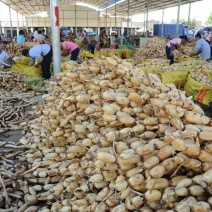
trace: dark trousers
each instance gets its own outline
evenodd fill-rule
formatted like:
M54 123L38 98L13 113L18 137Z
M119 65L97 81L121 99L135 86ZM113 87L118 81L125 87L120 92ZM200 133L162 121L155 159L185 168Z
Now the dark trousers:
M75 50L71 52L71 56L70 60L75 61L77 60L80 50L78 47L76 50L75 48Z
M50 79L51 75L50 67L52 59L52 46L50 50L44 57L43 55L43 60L41 64L42 76L43 79Z
M167 46L166 47L166 55L168 60L170 60L170 65L174 63L174 57L175 56L171 55L171 48Z
M94 54L95 48L92 44L88 44L87 49L87 50L93 54Z

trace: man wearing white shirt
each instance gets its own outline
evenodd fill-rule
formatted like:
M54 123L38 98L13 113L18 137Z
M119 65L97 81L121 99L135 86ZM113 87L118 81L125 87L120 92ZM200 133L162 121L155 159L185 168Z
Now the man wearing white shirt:
M44 80L49 79L51 76L50 68L52 57L52 48L50 45L46 44L41 44L33 47L29 50L27 49L23 49L22 54L25 56L30 57L30 61L29 66L33 66L33 65L37 67L40 65L41 65L42 72L42 76ZM35 65L35 59L38 59L38 61Z
M45 43L45 37L46 36L42 35L42 31L40 30L38 30L38 34L34 36L33 42L34 40L34 42Z
M38 33L38 28L35 28L33 34L34 38Z

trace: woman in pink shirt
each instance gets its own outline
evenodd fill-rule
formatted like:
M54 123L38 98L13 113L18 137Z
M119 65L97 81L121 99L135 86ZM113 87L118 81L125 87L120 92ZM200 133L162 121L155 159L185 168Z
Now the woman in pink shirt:
M184 45L188 40L187 36L185 34L184 36L180 36L180 38L174 38L169 41L166 46L166 55L168 60L170 60L170 65L174 63L174 57L173 53L174 49L177 49L181 46L179 45Z
M68 50L69 54L71 53L71 57L70 60L75 61L76 61L79 54L80 50L77 44L76 44L72 42L66 41L62 43L62 48L66 50Z

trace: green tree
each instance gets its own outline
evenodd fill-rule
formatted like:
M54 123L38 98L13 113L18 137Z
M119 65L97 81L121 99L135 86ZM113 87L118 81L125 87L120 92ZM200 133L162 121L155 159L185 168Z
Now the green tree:
M190 19L189 26L190 27L196 27L197 23L196 19L192 19L191 21ZM188 25L188 21L187 21L184 19L180 19L180 23L182 23L186 25Z
M206 24L212 24L212 13L211 13L206 22Z

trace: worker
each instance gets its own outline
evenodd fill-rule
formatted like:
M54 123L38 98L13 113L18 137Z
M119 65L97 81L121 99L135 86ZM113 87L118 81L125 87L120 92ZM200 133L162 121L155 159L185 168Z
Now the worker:
M33 32L31 37L32 41L38 33L38 28L36 27Z
M207 30L204 35L204 39L210 42L211 42L211 39L210 28L207 28Z
M3 62L8 59L11 58L5 50L4 51L5 46L1 41L0 44L0 66L6 65L3 63Z
M40 44L33 47L29 50L30 49L23 49L22 51L22 55L27 56L25 57L30 57L30 61L29 66L33 66L38 67L40 64L41 66L42 73L42 77L44 80L48 80L51 77L50 66L52 59L52 48L50 45L46 44ZM37 63L35 65L35 59L38 59Z
M89 35L83 39L83 43L84 45L90 53L94 54L97 43L97 41L96 41L94 36L93 35Z
M25 42L25 34L23 30L20 30L19 32L19 36L17 38L17 44L23 45Z
M174 38L168 41L167 45L166 46L166 55L168 60L170 60L170 65L174 63L174 57L173 53L174 49L180 49L181 44L182 45L186 45L185 44L188 40L187 36L185 35L183 36L178 37L180 38Z
M46 43L45 42L45 37L46 36L42 35L42 30L38 30L38 34L35 35L33 40L34 42L38 42L42 44Z
M191 54L191 56L192 56L196 55L201 54L201 58L202 60L206 60L207 61L211 59L211 48L210 43L203 38L201 38L201 34L199 33L198 32L195 36L195 40L197 41L194 49L194 53Z
M120 39L116 33L114 43L115 45L115 47L117 50L121 42Z
M75 37L76 38L75 34L71 31L68 33L69 41L74 42Z
M70 60L75 61L77 60L80 50L78 45L72 42L69 41L65 41L62 43L61 44L63 50L67 50L69 53L70 54L71 52L71 56Z

